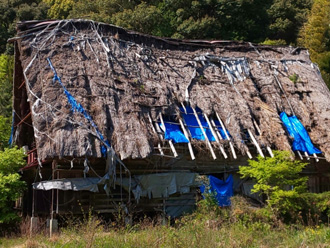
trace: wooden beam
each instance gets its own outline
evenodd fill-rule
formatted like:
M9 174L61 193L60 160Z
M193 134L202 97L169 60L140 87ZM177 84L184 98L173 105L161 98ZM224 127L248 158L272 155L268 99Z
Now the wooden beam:
M211 152L211 154L214 160L216 159L216 156L214 152L211 144L209 140L201 123L195 109L192 107L191 107L194 113L196 119L202 132L202 133L205 138L207 145L208 145Z
M313 157L314 157L316 162L319 162L319 160L318 156L314 153L313 152Z
M233 145L230 138L224 125L220 117L217 112L215 112L218 120L219 121L222 128L223 129L227 139L229 140L229 144L231 149L232 154L235 160L236 159L237 159L236 153L234 149Z
M170 147L173 153L174 157L178 157L178 155L172 141L170 140L168 140ZM166 132L166 128L162 117L162 115L160 112L159 116L162 124L164 128L165 133Z
M223 147L218 138L218 134L215 132L207 115L204 112L204 117L206 120L214 137L216 141L219 146L219 148L225 159L229 158L228 157L223 148ZM217 128L216 130L218 131Z
M190 141L188 133L185 128L183 121L182 122L181 118L179 118L179 122L183 131L183 132L185 136L188 140L188 146L190 154L192 160L195 160L195 156L193 150L192 145Z
M15 126L18 126L22 124L31 116L31 112L29 112L24 118L20 120L20 122Z
M305 155L307 160L310 160L309 155L307 152L304 152L304 156Z
M273 158L274 156L272 151L270 147L268 146L267 145L267 150L271 157Z
M153 125L153 124L149 111L148 114L147 113L149 121L152 127L154 133L158 135L158 134ZM161 147L160 143L158 143L158 149L161 155L164 155L163 151Z
M249 128L248 130L249 136L250 136L259 153L263 158L265 157L260 147L255 138Z

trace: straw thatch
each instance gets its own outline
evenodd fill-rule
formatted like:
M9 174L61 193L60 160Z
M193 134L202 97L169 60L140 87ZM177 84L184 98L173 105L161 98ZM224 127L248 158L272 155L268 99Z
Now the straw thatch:
M154 152L154 148L159 141L153 130L148 118L148 112L155 122L160 111L166 115L178 113L178 107L185 102L198 107L208 115L219 114L233 138L235 147L244 154L247 148L240 140L245 139L245 130L250 129L262 147L284 150L291 150L291 142L279 118L279 112L284 111L290 115L295 114L307 129L314 144L323 152L326 159L330 162L330 120L330 93L323 81L317 67L311 63L306 49L287 47L273 47L241 42L213 41L186 41L158 38L127 31L122 28L86 20L64 20L64 21L30 22L19 24L17 41L30 104L38 154L41 159L56 157L79 157L88 156L101 157L101 145L94 130L80 113L72 112L63 89L57 81L53 82L54 74L46 58L50 59L61 80L67 89L92 117L98 128L121 158L145 158ZM256 132L259 126L261 133Z

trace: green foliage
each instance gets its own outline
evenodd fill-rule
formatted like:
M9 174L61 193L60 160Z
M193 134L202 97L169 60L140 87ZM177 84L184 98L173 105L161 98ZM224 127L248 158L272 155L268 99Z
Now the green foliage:
M25 187L25 182L21 181L20 180L20 175L16 173L11 174L7 174L3 173L0 168L0 224L6 223L10 223L18 219L18 217L12 208L13 202L19 198Z
M270 25L269 26L269 38L277 40L277 39L281 39L285 40L288 44L295 43L299 31L302 26L307 19L308 14L312 5L312 0L278 0L274 0L271 6L267 11L269 16Z
M3 52L12 53L13 51L7 43L7 40L15 35L16 30L15 29L17 21L38 19L42 20L47 18L47 12L48 6L40 0L0 0L0 53L5 53Z
M319 66L323 77L329 88L330 86L330 2L327 0L315 0L308 20L302 29L300 33L300 39L298 40L300 45L305 47L309 50L312 61L316 62Z
M13 56L3 54L1 55L0 56L0 115L6 116L7 117L11 117L12 109L12 105L11 107L12 101L11 102L12 96L12 87L13 69L14 61Z
M265 41L260 44L266 45L277 46L286 45L286 41L282 39L274 40L266 39Z
M42 1L50 6L51 6L48 11L48 16L49 18L58 19L63 19L67 18L74 4L74 0L44 0Z
M239 172L243 178L249 177L256 181L251 192L258 193L262 193L266 195L268 204L272 207L281 208L284 214L289 209L296 208L294 204L295 203L289 200L296 197L300 194L306 192L307 181L308 177L302 177L300 174L302 170L307 164L300 161L292 160L290 157L290 153L286 151L274 151L274 158L263 158L258 156L257 160L249 160L249 166L239 166Z
M6 147L8 146L8 142L10 137L11 128L11 124L9 119L4 117L0 115L0 152Z
M290 74L289 78L293 83L297 83L299 78L299 76L295 73L291 75Z

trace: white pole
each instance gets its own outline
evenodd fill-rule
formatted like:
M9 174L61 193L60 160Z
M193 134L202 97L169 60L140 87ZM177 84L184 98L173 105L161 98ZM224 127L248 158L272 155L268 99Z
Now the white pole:
M224 125L219 116L217 112L215 112L218 120L219 121L222 128L225 134L227 139L229 140L229 144L231 149L232 154L235 160L236 158L237 160L237 157L232 143L230 138Z
M179 117L179 122L183 131L183 132L185 136L188 140L188 146L190 154L192 160L195 160L195 158L191 143L189 137L188 133L185 128L184 124L180 118Z
M248 132L251 138L259 153L263 158L265 157L260 147L255 138L249 128L248 131Z
M215 132L207 115L205 114L204 113L204 118L205 118L209 126L213 136L214 136L214 137L216 141L219 146L219 148L223 155L226 160L228 157L223 148L223 147L219 141L217 133Z
M171 140L168 140L170 147L173 153L174 157L178 157L178 155L174 146ZM160 112L159 116L162 124L164 128L165 133L166 132L166 128L162 117L162 115Z
M216 156L214 152L211 144L209 140L201 123L195 109L192 107L191 107L194 113L196 119L199 125L204 137L205 137L206 142L209 147L209 148L211 152L211 154L214 160L216 159Z

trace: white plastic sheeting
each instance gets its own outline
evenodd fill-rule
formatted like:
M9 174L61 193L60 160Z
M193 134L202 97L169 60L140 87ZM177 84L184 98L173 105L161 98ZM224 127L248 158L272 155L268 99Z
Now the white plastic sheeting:
M160 173L156 174L138 175L132 178L131 188L134 195L137 200L141 197L157 198L164 197L180 192L181 194L190 192L190 187L196 187L200 185L196 180L197 173ZM80 178L60 179L38 182L33 184L33 189L40 190L48 190L57 189L66 191L67 190L80 191L85 190L93 192L99 192L98 185L106 185L107 178L86 177L88 178ZM122 186L127 189L129 188L129 182L128 178L116 179L116 184Z

